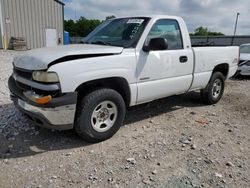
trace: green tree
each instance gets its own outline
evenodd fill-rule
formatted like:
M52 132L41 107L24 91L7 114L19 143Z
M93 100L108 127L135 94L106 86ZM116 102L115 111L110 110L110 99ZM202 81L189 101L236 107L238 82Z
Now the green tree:
M224 34L220 32L209 32L209 36L224 36Z
M189 34L192 36L224 36L224 34L220 32L213 32L208 30L208 28L200 26L201 27L196 28L194 33Z
M80 17L80 19L76 21L76 29L78 36L86 37L84 36L86 36L92 31L100 24L101 24L101 21L99 20L94 19L92 20L87 19L84 17Z
M107 16L106 19L107 20L115 18L117 18L113 15L109 15L111 16Z
M94 30L98 25L102 23L102 21L101 20L93 19L87 19L84 17L80 17L79 19L75 21L71 20L65 20L64 23L65 30L69 32L70 36L74 36L83 37L87 36L90 32Z
M195 30L195 31L194 35L198 36L196 35L203 36L208 36L208 29L203 27L199 27L196 29Z
M76 29L76 25L74 21L70 19L71 20L64 20L64 30L69 32L70 34L70 36L76 36L77 34Z

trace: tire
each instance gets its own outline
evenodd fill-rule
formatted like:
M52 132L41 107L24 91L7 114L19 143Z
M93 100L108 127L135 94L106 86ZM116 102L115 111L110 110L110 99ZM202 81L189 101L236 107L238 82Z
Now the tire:
M77 134L84 140L88 142L94 143L103 141L110 138L118 131L124 120L126 111L126 106L124 101L121 95L117 91L110 89L99 89L90 93L83 98L80 102L77 108L75 125L74 127Z
M219 102L223 95L224 91L225 83L225 79L224 75L220 72L214 72L212 75L211 79L210 79L209 83L205 89L201 90L201 96L203 103L210 105L215 104L218 102Z

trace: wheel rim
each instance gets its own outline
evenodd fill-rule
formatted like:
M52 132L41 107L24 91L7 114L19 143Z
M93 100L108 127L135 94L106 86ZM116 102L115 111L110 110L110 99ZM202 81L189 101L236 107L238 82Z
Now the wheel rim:
M110 129L114 124L117 118L118 112L118 110L116 104L110 101L103 101L96 106L92 114L91 119L91 123L94 130L98 132L104 132Z
M222 88L222 83L220 79L216 79L214 82L212 90L212 94L214 98L218 98L220 95Z

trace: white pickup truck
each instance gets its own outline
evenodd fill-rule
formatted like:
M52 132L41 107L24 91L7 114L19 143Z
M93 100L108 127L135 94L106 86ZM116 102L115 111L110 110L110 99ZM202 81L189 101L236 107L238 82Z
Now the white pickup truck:
M9 80L9 86L11 97L17 108L27 115L33 122L41 126L56 129L74 129L85 140L89 142L98 142L112 137L118 130L123 123L127 107L144 103L168 96L185 93L196 90L200 90L202 99L206 104L215 104L221 99L224 89L224 81L235 74L239 59L239 47L200 47L192 48L188 31L184 21L181 17L159 15L155 16L126 17L108 20L99 26L85 38L84 44L54 47L31 50L15 58L13 64L13 73Z

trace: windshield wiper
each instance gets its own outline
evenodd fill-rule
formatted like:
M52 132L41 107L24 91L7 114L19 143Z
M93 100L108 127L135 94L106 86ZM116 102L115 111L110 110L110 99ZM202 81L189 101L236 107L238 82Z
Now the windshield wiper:
M96 44L105 45L109 45L110 47L111 43L99 40L97 41L91 42L91 44Z

